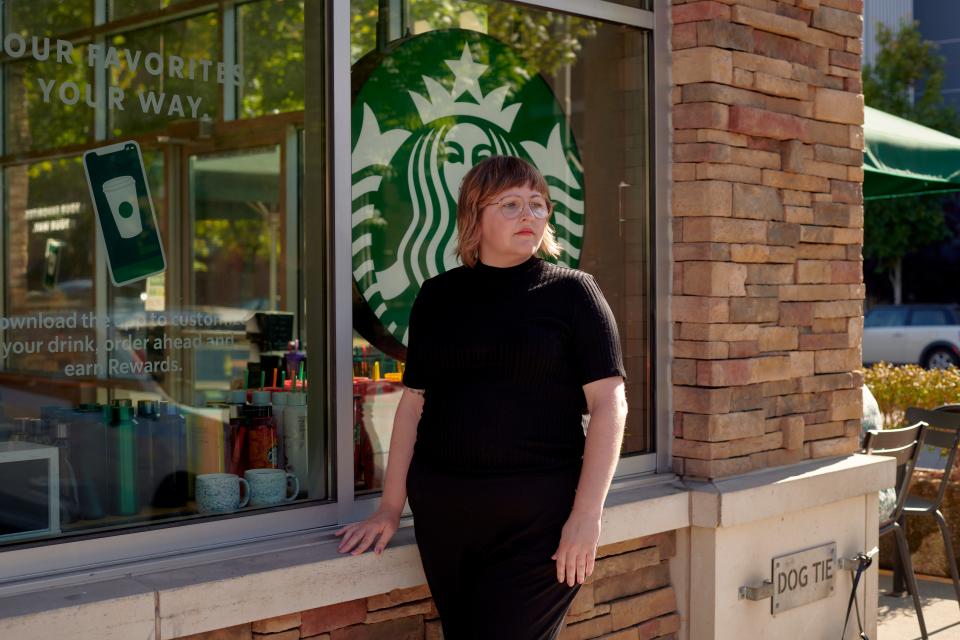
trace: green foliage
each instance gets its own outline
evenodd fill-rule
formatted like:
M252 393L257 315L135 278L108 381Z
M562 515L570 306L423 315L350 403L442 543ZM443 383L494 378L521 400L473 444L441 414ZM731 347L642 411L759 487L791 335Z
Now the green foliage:
M584 39L596 37L598 25L595 21L522 7L500 2L467 2L460 0L409 0L409 21L415 33L431 30L455 28L471 28L474 22L490 35L512 46L528 62L525 73L554 73L564 65L575 63ZM376 0L352 0L351 5L351 57L353 62L375 48L378 16Z
M83 61L86 54L86 47L76 46L73 51L73 64L58 64L50 62L38 62L30 58L10 63L5 67L6 106L7 110L5 149L7 153L59 147L84 143L91 137L93 125L93 114L85 102L92 74ZM57 93L65 82L73 82L81 93L81 98L76 104L70 105L58 100ZM40 81L53 82L52 97L48 102L44 102Z
M960 122L953 107L944 103L941 91L944 78L944 59L936 53L936 45L922 39L917 22L902 24L897 33L882 24L877 25L877 42L880 48L874 65L866 65L862 73L866 104L883 111L949 133L960 133ZM950 235L944 219L941 196L929 195L865 202L865 222L864 257L877 259L877 271L889 271L897 268L903 257L926 246L944 239Z
M864 370L864 382L875 397L883 414L885 428L897 428L903 426L906 409L910 407L933 409L939 406L960 401L960 369L953 367L945 369L924 369L916 365L893 366L887 363L879 363Z
M950 234L945 222L942 206L942 196L928 195L872 201L866 202L863 257L877 260L876 271L885 271L894 267L895 263L911 252L923 247L947 238Z
M240 98L241 117L250 117L304 109L305 81L304 22L304 0L264 0L239 6L240 26L240 60L244 67L245 82Z
M866 104L883 111L953 135L960 133L960 124L955 109L943 102L942 87L945 75L944 69L945 59L936 53L936 44L923 40L917 22L903 24L896 33L881 23L877 24L877 42L880 49L874 65L865 65L862 74Z
M93 3L89 0L8 0L3 4L6 8L6 33L16 32L26 37L35 36L56 36L90 27L93 22Z

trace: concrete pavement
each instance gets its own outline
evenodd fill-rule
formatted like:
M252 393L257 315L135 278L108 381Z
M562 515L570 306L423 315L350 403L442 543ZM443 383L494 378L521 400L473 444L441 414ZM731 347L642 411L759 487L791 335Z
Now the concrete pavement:
M940 579L918 579L918 584L928 636L933 640L960 640L960 608L951 582ZM879 582L880 592L878 614L878 640L920 640L920 634L912 599L909 595L902 597L892 597L885 595L892 585L892 577L888 571L881 571ZM850 620L855 623L853 613Z

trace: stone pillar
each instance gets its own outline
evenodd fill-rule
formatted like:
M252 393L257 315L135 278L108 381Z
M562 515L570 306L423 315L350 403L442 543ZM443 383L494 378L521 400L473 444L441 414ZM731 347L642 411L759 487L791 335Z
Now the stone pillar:
M817 458L845 455L857 450L861 412L861 347L864 288L862 277L863 208L862 203L863 94L860 77L863 0L672 0L673 340L674 464L677 474L702 478L715 478Z

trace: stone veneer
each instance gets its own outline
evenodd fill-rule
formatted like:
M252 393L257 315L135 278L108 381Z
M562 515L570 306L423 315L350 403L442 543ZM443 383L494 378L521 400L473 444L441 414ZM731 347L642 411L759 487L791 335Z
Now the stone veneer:
M862 191L863 101L860 74L863 0L730 0L689 2L672 0L672 178L674 470L681 475L712 479L815 458L849 454L857 449L861 415L862 261L863 223Z
M676 612L676 596L670 582L669 560L676 554L676 533L668 532L599 547L594 572L582 586L568 613L559 640L584 640L598 638L610 640L675 640L681 619ZM182 640L297 640L304 637L313 640L441 640L443 636L437 612L427 586L422 585L306 611L200 634L186 636Z

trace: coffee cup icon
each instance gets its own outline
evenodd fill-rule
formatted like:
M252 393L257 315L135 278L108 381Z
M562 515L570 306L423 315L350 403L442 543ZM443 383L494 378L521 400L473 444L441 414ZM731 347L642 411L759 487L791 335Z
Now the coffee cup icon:
M133 176L120 176L103 182L102 189L108 202L115 223L122 238L132 238L142 233L142 226L135 180Z

